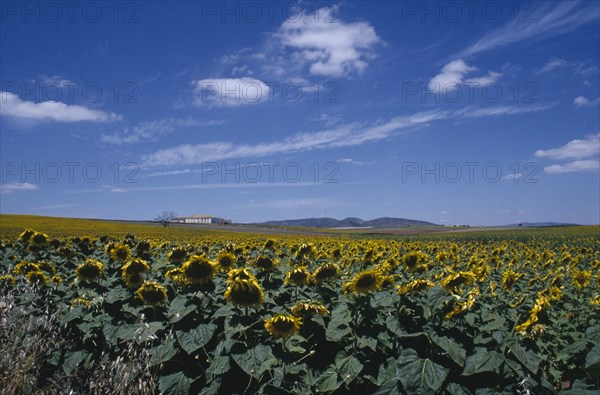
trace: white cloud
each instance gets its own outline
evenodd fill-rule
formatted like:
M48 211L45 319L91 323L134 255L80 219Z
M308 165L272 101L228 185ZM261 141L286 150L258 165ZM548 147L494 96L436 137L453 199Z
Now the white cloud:
M541 74L547 72L548 72L557 68L569 66L571 64L570 63L563 59L553 57L544 66L544 67L534 73L537 74Z
M77 122L82 121L105 122L121 120L122 116L115 114L97 110L93 110L79 105L68 105L62 102L48 101L38 103L23 101L16 95L12 93L2 91L0 94L1 107L0 105L0 115L33 121Z
M570 162L560 165L556 164L544 168L544 172L552 174L556 174L589 171L596 171L600 169L600 161L596 160L580 160L576 161Z
M488 74L480 77L476 77L465 80L465 75L476 70L478 68L470 66L462 59L457 59L445 65L442 69L440 73L435 76L429 81L428 86L429 90L436 92L442 92L451 91L458 88L461 84L466 83L476 87L492 85L503 75L497 72L489 71Z
M458 118L477 118L493 116L510 115L515 115L524 114L542 111L554 107L554 104L545 104L547 105L533 104L535 105L523 106L519 106L515 105L511 106L494 106L482 108L478 108L471 106L455 111L453 115Z
M500 27L489 32L471 46L459 53L456 57L464 57L477 54L521 41L549 37L564 34L599 18L598 2L564 1L566 2L553 2L543 3L535 12L528 15L520 12L520 19L513 18L507 23Z
M359 166L369 165L375 163L372 161L359 161L349 158L342 158L340 159L339 159L335 162L342 163L351 164Z
M241 78L208 79L196 80L192 82L194 87L195 99L194 103L198 106L213 106L211 105L224 106L249 105L264 102L271 99L271 89L262 81L254 78L246 77Z
M106 134L100 136L100 142L108 144L120 145L123 144L132 144L145 141L156 141L160 138L175 131L176 128L181 127L189 128L190 127L196 127L217 125L222 123L222 121L211 121L189 118L167 118L159 120L143 122L135 126L130 130L130 128L126 128L120 133Z
M41 75L41 80L44 85L50 86L54 86L59 88L63 88L77 85L77 83L71 81L60 76L55 75L50 77L43 75L42 77Z
M0 194L7 194L15 192L26 191L36 190L40 188L36 185L29 183L2 183L4 184L0 184Z
M577 107L581 107L594 106L600 104L600 98L594 99L596 100L591 100L583 96L579 96L574 99L574 103Z
M600 154L600 133L597 134L588 136L583 140L573 140L563 146L557 148L546 150L537 150L534 155L537 157L546 157L554 159L581 159Z
M307 12L300 11L298 15L291 17L281 25L275 36L283 46L290 47L297 50L291 58L303 64L309 65L309 72L313 75L336 77L346 76L352 73L360 73L368 67L367 59L372 57L371 51L375 45L382 41L373 28L368 22L355 22L345 23L335 17L337 7L321 8L313 15Z

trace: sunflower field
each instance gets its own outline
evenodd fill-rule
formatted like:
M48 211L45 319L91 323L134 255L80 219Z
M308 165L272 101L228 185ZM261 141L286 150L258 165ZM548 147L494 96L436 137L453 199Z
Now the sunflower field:
M26 228L16 237L4 235L0 247L0 393L51 394L77 393L252 394L503 394L597 394L600 387L600 228L590 227L544 234L463 234L459 236L396 238L273 236L235 233L197 234L178 241L154 235L55 236Z

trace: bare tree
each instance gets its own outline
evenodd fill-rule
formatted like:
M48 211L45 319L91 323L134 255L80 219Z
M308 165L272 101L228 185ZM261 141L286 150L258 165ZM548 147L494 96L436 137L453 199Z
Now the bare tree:
M163 213L159 215L154 219L155 221L160 223L164 227L168 227L175 218L176 216L174 212L172 211L164 211Z

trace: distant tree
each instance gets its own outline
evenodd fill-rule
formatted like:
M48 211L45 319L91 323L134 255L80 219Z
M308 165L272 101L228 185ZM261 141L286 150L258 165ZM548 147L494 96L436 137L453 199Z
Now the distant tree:
M172 211L165 211L159 215L154 219L155 221L160 223L164 228L168 227L175 218L176 216L174 212Z

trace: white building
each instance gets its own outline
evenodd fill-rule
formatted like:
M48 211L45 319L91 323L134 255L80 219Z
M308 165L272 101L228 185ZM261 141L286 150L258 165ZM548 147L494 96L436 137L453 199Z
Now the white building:
M187 217L178 217L173 220L173 222L183 223L196 224L230 224L231 221L219 217L215 217L210 215L192 215Z

